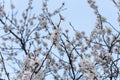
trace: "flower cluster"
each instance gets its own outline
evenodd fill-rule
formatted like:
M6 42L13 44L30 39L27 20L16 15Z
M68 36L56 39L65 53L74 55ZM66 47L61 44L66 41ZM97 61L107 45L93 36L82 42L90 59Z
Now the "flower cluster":
M14 80L45 80L49 79L60 80L106 80L119 79L120 75L120 31L113 26L106 18L101 15L96 4L95 0L88 0L88 3L93 10L97 19L96 20L95 28L94 28L89 36L86 36L85 32L77 30L72 26L71 22L70 25L74 31L71 35L72 30L68 29L64 31L63 25L61 24L62 22L65 18L62 16L61 11L62 11L65 4L63 2L62 5L58 8L53 11L54 12L49 12L49 6L47 2L48 0L43 1L42 5L42 9L41 9L43 13L39 13L37 14L31 11L34 11L32 4L34 5L34 0L29 0L27 8L22 12L20 10L20 16L15 13L15 7L13 3L11 3L10 7L12 12L8 15L4 12L4 3L0 8L0 20L1 24L0 31L1 29L0 40L1 40L0 45L1 43L0 50L0 77L4 76L9 80L13 78L11 70L12 71L13 70L15 77L14 75ZM118 9L119 5L119 1L118 3L114 0L113 1L113 2L117 7ZM58 22L53 19L54 15L58 20ZM118 22L120 22L120 15L118 15ZM17 18L15 18L18 16L22 18L23 19Z
M44 78L44 72L45 71L41 70L37 73L33 72L36 71L41 64L41 62L38 57L32 57L30 58L27 56L24 61L22 69L22 72L19 72L18 75L18 79L21 80L31 80L29 79L35 80L39 80Z
M90 59L90 57L86 56L88 57L84 56L83 59L82 58L80 62L81 72L83 72L83 75L86 80L93 80L95 77L100 78L98 76L99 74L96 67L95 62L94 60L93 63Z
M55 30L54 28L54 31L52 35L51 34L52 42L56 44L57 43L59 42L61 33L61 29L60 28L56 28Z

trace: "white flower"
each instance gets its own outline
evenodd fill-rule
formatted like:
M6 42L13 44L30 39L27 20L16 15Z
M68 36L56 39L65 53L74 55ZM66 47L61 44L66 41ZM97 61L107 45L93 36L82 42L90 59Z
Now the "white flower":
M40 24L43 28L47 27L47 18L42 14L40 14L40 17L38 19L40 20Z
M40 65L41 63L41 62L38 57L32 57L30 61L32 62L30 62L32 65L33 67L36 63Z
M47 7L47 2L43 2L42 10L43 9L44 11Z
M40 70L36 75L35 73L32 79L33 80L43 80L43 79L45 75L44 71L42 70Z
M83 71L83 75L85 79L92 79L97 76L98 76L98 73L96 69L95 62L93 62L89 59L91 58L87 56L83 56L83 58L81 60L80 64L81 68L80 66L82 73Z
M61 33L61 29L60 28L56 28L58 29L55 29L52 35L52 42L57 43L59 41Z
M25 71L22 77L22 80L29 80L31 76L31 72L29 71Z
M109 28L107 28L106 31L108 35L111 34L112 30Z
M78 32L78 30L75 34L77 39L79 39L83 37L84 37L85 33L86 32Z
M12 3L11 5L11 9L14 9L15 7Z

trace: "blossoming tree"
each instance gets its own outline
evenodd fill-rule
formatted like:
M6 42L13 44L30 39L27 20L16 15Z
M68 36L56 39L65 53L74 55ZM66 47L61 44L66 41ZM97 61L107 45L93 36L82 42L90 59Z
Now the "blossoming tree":
M62 28L61 24L64 20L64 15L61 14L61 12L64 8L65 4L64 3L57 9L53 12L49 12L49 9L47 5L48 1L43 1L42 11L38 15L33 13L32 12L33 8L32 3L36 0L29 0L27 8L22 12L21 16L18 16L21 18L16 18L17 14L15 11L15 7L13 3L11 1L11 14L6 13L5 9L4 8L4 2L0 4L0 24L1 28L0 41L1 39L0 45L1 43L0 50L0 77L3 77L7 80L47 80L45 79L49 78L52 80L119 80L120 78L120 31L113 25L109 22L108 22L106 18L101 15L96 4L94 0L88 0L88 3L93 10L97 18L95 27L89 36L85 36L85 32L76 30L74 26L70 23L69 23L71 28L72 26L74 33L74 34L73 38L70 34L70 33L69 29L64 30L64 28ZM118 22L120 25L120 1L111 0L111 2L113 2L115 6L118 10ZM56 16L57 14L58 20L59 18L57 25L52 19L52 17ZM106 24L108 25L106 28Z

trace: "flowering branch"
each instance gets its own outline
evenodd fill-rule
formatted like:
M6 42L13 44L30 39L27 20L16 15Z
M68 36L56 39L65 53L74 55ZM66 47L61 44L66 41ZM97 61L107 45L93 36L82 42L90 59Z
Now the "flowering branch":
M3 67L8 80L10 80L9 73L7 71L5 64L4 59L1 52L0 51L0 55L2 60Z

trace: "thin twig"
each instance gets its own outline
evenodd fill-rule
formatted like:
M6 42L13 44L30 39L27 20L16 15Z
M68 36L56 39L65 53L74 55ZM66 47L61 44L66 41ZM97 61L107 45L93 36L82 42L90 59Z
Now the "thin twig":
M9 73L7 71L4 61L4 59L1 52L0 51L0 55L2 60L3 67L6 75L8 79L9 80L10 80Z

